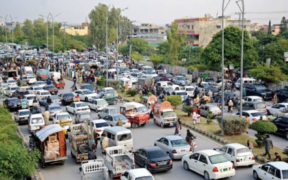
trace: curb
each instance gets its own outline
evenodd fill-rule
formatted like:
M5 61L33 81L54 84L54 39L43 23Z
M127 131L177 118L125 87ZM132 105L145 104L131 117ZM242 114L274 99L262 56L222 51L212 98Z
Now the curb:
M213 140L223 145L230 143L226 140L222 138L221 137L208 132L208 131L203 130L199 128L194 125L194 126L182 121L182 125L186 126L186 128L193 130ZM262 157L258 157L260 156L256 154L254 154L255 160L258 163L263 164L269 162L271 161L267 159Z

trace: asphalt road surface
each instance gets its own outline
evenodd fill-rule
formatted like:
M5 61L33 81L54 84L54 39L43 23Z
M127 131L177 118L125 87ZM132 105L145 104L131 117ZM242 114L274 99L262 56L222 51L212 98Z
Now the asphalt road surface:
M66 160L65 165L47 165L44 169L40 169L41 174L45 180L79 180L81 179L79 170L80 164L76 164L75 160L71 157L70 152L70 145L67 139L68 146L68 150L67 152L68 156L68 160ZM136 149L149 146L153 146L154 141L164 136L174 134L174 128L165 128L163 129L156 125L151 121L144 127L132 129L134 145L134 149ZM191 171L186 171L182 166L180 161L173 161L173 169L167 172L153 174L156 180L192 180L204 179L203 177ZM221 145L199 134L195 133L197 137L196 141L198 145L197 150L211 149L217 147ZM238 180L249 179L253 179L252 172L252 168L246 167L242 168L237 168L236 172L236 176L228 179ZM20 125L19 127L24 136L27 142L29 139L29 134L27 125ZM66 85L64 89L59 90L59 94L71 91L70 88L72 85L72 81L65 80ZM281 142L286 142L282 144L287 144L287 141L285 139L273 136L275 145L278 144L277 140L282 141L278 143L281 145ZM98 145L97 155L99 159L102 159L101 151ZM181 130L182 137L185 138L186 132L185 128ZM96 112L92 111L91 114L92 117L98 117ZM62 109L65 110L65 106L62 106ZM115 106L119 107L120 103ZM71 115L73 118L75 116Z

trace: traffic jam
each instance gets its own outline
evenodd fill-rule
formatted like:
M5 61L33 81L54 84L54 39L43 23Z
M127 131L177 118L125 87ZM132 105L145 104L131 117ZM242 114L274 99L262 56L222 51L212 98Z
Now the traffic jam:
M288 179L288 164L284 162L269 162L263 165L257 165L253 153L247 146L236 143L227 144L222 147L217 146L211 149L203 149L197 141L197 133L191 130L182 130L182 136L178 129L181 125L181 121L177 116L175 109L165 97L171 95L181 95L183 105L191 106L193 104L199 106L198 116L208 117L210 112L215 116L221 115L220 92L223 83L225 83L224 101L227 107L232 99L236 110L228 112L239 117L239 90L240 78L233 82L207 77L193 77L190 73L167 72L162 68L148 66L132 60L128 57L119 55L116 62L113 53L97 52L93 51L57 53L35 53L33 57L34 63L29 63L25 57L18 56L9 61L5 58L1 58L1 83L0 87L3 100L3 107L8 108L13 115L14 120L19 126L27 128L29 135L29 149L37 148L41 154L39 165L41 169L59 167L55 164L65 165L65 161L72 158L78 163L81 179L89 179L106 180L110 179L133 180L153 180L162 176L162 172L175 171L173 167L174 163L181 164L181 169L193 174L198 174L206 180L227 178L235 176L238 167L248 168L255 179L268 179L266 173L271 175L270 179ZM257 84L256 80L252 78L242 78L247 89L243 105L243 118L247 115L252 123L260 119L266 119L267 115L276 114L288 105L285 100L267 108L264 100L272 100L274 93L261 84ZM145 139L145 134L141 137L135 137L135 132L145 128L151 128L151 124L166 133L161 137L155 137L155 142L151 141L148 147L135 148L135 139ZM140 101L126 99L120 95L118 88L105 85L107 79L117 80L121 82L120 90L125 92L129 89L136 89L138 94L142 95ZM268 167L274 167L275 172L267 172ZM256 91L250 91L250 86L256 87ZM100 81L105 82L100 86ZM288 132L284 135L288 138Z

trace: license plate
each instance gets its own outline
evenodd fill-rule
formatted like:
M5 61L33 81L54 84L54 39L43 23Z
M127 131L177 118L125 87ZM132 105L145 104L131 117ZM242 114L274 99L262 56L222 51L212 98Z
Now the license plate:
M165 162L158 162L158 165L165 165L167 163Z
M181 150L181 152L187 152L185 150Z
M223 170L224 172L227 171L227 168L224 168Z

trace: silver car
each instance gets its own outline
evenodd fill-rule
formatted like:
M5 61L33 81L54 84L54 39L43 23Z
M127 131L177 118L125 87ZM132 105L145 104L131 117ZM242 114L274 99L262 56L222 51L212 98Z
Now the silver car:
M154 146L158 146L159 147L167 153L173 159L180 159L184 156L188 154L192 153L192 148L181 136L175 135L169 135L171 136L166 136L159 139L160 140L155 141Z
M202 105L200 108L199 114L204 117L210 118L209 117L209 112L212 112L213 116L213 119L216 115L217 116L221 114L221 110L217 105L205 104L207 105Z

